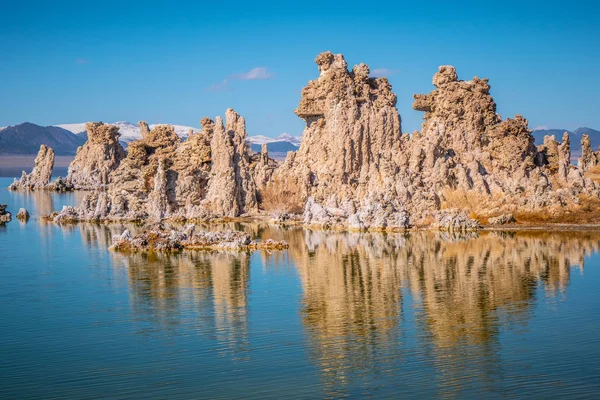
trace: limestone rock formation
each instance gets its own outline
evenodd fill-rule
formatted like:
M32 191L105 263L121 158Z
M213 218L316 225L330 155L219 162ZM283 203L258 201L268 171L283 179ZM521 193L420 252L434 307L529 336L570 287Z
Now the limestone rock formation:
M0 225L2 225L6 223L11 221L12 217L11 213L7 211L6 212L7 204L0 204Z
M121 161L127 155L118 140L120 136L117 126L103 124L102 122L90 122L86 124L86 130L88 134L87 142L82 146L78 148L76 156L69 166L68 173L66 180L75 189L92 190L105 188L109 181L109 176L119 165Z
M24 208L20 208L17 214L17 219L23 222L27 222L29 220L30 216L29 212Z
M35 164L32 172L28 175L24 170L20 180L15 180L9 187L10 190L29 190L42 189L49 184L52 175L54 164L55 155L53 149L42 144L35 160Z

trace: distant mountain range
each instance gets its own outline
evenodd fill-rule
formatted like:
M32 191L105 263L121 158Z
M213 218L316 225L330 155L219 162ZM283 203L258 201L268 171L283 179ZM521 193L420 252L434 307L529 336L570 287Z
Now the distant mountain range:
M585 127L581 127L571 131L564 129L542 129L534 130L533 134L536 144L542 144L545 136L550 136L554 135L557 141L561 143L564 132L569 132L572 156L572 162L576 162L576 159L581 156L581 136L585 134L589 135L593 149L596 150L600 145L600 131Z
M30 123L23 123L15 126L0 127L0 155L24 155L37 154L40 145L44 144L53 148L57 155L74 155L79 147L87 140L87 133L85 129L85 123L61 124L60 125L43 127ZM298 149L301 138L284 133L277 138L273 138L260 135L247 137L253 151L260 152L262 144L267 144L269 152L285 154L289 151L294 151ZM139 127L135 124L124 121L120 121L110 124L118 126L121 134L120 141L125 148L129 142L141 138ZM198 133L200 129L179 125L172 125L178 135L182 138L188 137L191 132ZM159 124L151 124L150 129Z
M22 155L37 154L40 146L42 144L52 147L57 155L74 155L78 147L85 143L85 138L75 135L69 131L55 126L42 127L31 123L21 123L23 124L5 127L0 130L0 155Z
M44 127L27 122L17 125L5 127L0 127L0 155L25 155L36 154L41 144L47 145L53 148L57 155L74 155L78 147L87 141L87 134L85 130L85 123L64 124ZM594 150L600 146L600 131L585 127L581 127L571 131L563 129L538 129L533 132L536 144L541 144L545 135L554 135L557 141L561 141L564 132L569 132L571 139L571 147L574 160L581 155L581 134L589 134ZM281 159L287 152L297 150L302 138L285 133L276 138L259 135L255 136L249 136L247 140L253 151L260 152L262 144L267 144L269 152L278 153ZM120 140L126 148L127 143L141 138L139 127L135 124L124 121L120 121L111 124L118 126L121 134ZM199 132L199 129L187 126L173 125L178 136L185 138L192 132ZM158 124L152 124L151 129Z

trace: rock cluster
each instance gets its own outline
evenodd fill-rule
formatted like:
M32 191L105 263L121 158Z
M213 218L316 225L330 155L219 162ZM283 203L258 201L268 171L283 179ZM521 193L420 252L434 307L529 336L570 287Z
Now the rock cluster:
M0 225L4 224L11 221L12 217L11 213L7 211L6 212L7 205L5 204L0 204Z
M120 251L179 251L184 249L199 250L254 250L258 249L273 250L281 250L287 248L288 244L284 241L267 240L263 242L253 241L247 233L229 230L221 231L205 231L195 232L195 225L189 225L181 230L167 230L159 223L156 227L133 237L129 230L125 230L122 234L114 236L112 249Z
M103 139L95 144L86 144L77 155L82 154L81 165L87 165L90 158L97 161L94 168L77 179L81 187L87 185L105 186L106 190L96 191L86 196L79 207L66 207L54 220L58 222L85 220L132 221L160 221L165 219L180 220L237 217L247 213L258 213L257 189L254 178L255 172L260 168L262 176L268 175L266 170L270 164L269 160L260 161L252 165L246 140L245 120L231 109L227 109L225 122L218 116L215 122L205 117L201 122L202 132L192 134L182 143L171 125L159 125L150 130L145 122L139 122L142 138L129 144L126 156L122 158L120 146L117 141L117 133L110 127L102 125L89 126ZM71 181L77 176L74 172L83 170L78 167L72 169ZM104 156L105 164L98 162Z
M9 186L9 190L27 190L42 189L46 187L50 182L53 170L55 155L53 149L42 144L35 160L35 164L32 172L28 175L24 170L20 180L15 179L13 183Z
M490 217L518 210L531 212L550 209L560 212L560 207L576 201L581 194L599 197L599 185L586 177L582 173L598 164L598 156L590 150L589 138L583 137L584 153L578 169L570 164L570 143L567 135L560 144L550 137L537 149L526 119L520 116L503 120L496 112L496 105L490 94L488 79L459 80L454 66L442 66L433 78L434 89L430 94L415 95L414 109L425 112L422 130L409 135L401 133L400 119L395 106L396 98L385 78L369 78L369 68L362 63L349 71L343 57L326 52L316 58L321 75L305 87L296 114L305 120L306 124L300 149L287 157L285 164L275 173L300 182L308 200L304 216L305 223L327 226L335 225L361 229L400 229L409 225L472 229L479 224L468 216L474 214ZM477 199L477 204L467 207L454 199L465 198Z

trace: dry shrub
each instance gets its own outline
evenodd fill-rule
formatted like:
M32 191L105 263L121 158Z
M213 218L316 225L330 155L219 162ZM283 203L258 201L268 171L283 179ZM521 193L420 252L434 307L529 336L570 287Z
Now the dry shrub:
M529 211L526 212L518 211L513 214L519 223L530 224L600 224L600 199L593 196L581 195L578 204L572 204L565 207L557 207L551 210Z
M502 202L495 197L475 191L467 191L459 189L453 189L447 188L442 191L441 205L441 209L447 209L456 208L469 212L469 217L477 220L481 223L486 224L489 216L489 210L496 208Z
M302 194L303 191L297 181L292 179L286 180L276 179L267 185L259 192L260 196L262 209L271 213L279 215L284 213L299 214L303 212L304 208L305 200Z
M584 176L591 179L595 182L596 182L600 183L600 165L598 165L594 167L585 172Z

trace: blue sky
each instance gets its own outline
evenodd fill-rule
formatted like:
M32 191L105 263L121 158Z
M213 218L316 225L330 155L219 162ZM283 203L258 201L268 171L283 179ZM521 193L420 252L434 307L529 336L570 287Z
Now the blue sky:
M385 70L396 94L405 133L420 128L423 113L412 110L412 94L432 91L431 79L440 64L456 65L460 78L489 77L499 113L505 118L520 113L529 119L531 128L542 126L571 129L585 125L599 130L600 50L599 6L591 1L547 2L486 1L302 2L196 2L158 1L130 2L104 1L4 1L0 23L0 126L28 121L45 125L93 120L168 123L197 126L204 115L213 118L231 107L246 117L249 134L275 136L283 132L300 135L304 124L293 113L305 84L319 75L313 58L325 49L344 54L350 66L364 61L372 69Z

